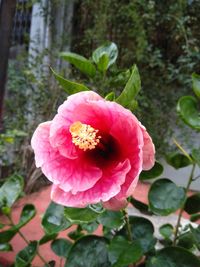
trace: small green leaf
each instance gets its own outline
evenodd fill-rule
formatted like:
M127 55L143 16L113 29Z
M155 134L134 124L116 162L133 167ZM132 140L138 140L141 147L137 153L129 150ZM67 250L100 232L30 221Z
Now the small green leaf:
M99 224L95 221L90 223L81 224L81 228L89 233L92 233L98 228Z
M200 168L200 148L198 149L193 149L192 152L192 156L193 160L199 165Z
M76 241L77 240L84 236L84 233L80 230L82 229L77 228L77 229L68 233L68 237L71 239Z
M94 77L96 73L96 71L95 67L92 63L91 61L80 55L75 53L69 52L64 52L60 53L61 58L62 58L67 61L73 65L83 73L89 76L90 77Z
M98 222L104 226L108 227L109 228L117 228L121 227L124 223L124 216L122 212L120 211L114 211L106 210L105 212L101 214L98 218Z
M39 245L42 245L50 241L55 239L57 237L58 233L54 233L52 234L45 234L39 241Z
M93 52L92 57L93 61L98 65L100 61L100 60L104 61L104 66L104 70L105 70L106 70L113 64L114 64L117 58L118 54L118 50L116 44L112 42L107 42L107 43L99 47ZM108 59L108 63L106 62L107 60L106 58L107 56ZM108 67L105 69L105 66ZM106 55L106 57L105 57L104 55ZM104 59L101 58L104 57Z
M198 258L193 254L187 250L183 248L172 246L174 247L167 247L157 252L156 256L150 257L148 261L147 262L146 267L196 267L200 266L200 262Z
M164 168L163 167L160 163L156 161L154 165L150 170L146 171L142 171L139 178L141 180L146 180L155 178L159 176L163 173Z
M105 73L108 68L109 62L109 57L107 53L105 52L103 53L102 53L101 57L100 57L98 62L97 65L98 70L102 72L103 73Z
M67 94L69 94L69 95L77 93L83 91L88 91L91 90L84 85L70 81L64 78L60 75L55 72L51 67L50 69L58 82Z
M139 243L137 241L133 241L133 243L131 243L122 237L121 236L117 236L115 237L114 237L108 249L109 253L109 259L113 267L122 267L131 264L135 263L140 260L143 255L142 250Z
M12 251L13 250L11 244L7 243L0 243L0 251Z
M19 229L20 228L26 224L34 217L36 213L36 209L35 209L34 205L30 204L26 204L23 208L23 210L22 210L19 223L16 225Z
M0 232L0 243L6 243L8 242L14 237L18 230L16 227L11 227L11 228L5 231Z
M36 254L38 245L37 241L33 241L29 243L29 245L22 250L16 255L15 262L15 267L27 267L30 262L31 264L31 260L32 261Z
M193 196L187 197L187 198L184 208L185 211L189 214L193 214L199 212L200 212L200 193L196 193L196 194L191 195Z
M111 267L111 265L108 259L107 242L106 238L95 236L85 236L81 238L80 238L72 247L69 252L67 261L66 262L65 267Z
M138 69L136 65L134 65L132 71L131 75L124 89L120 95L116 100L116 102L120 104L126 108L133 110L134 107L135 109L135 99L141 88L141 82L139 73Z
M194 244L194 241L192 233L189 231L187 232L182 234L178 236L178 244L176 244L180 247L184 247L183 248L189 249L193 248Z
M0 207L5 207L3 206L11 207L16 200L18 199L21 194L23 190L24 184L24 180L22 176L15 174L11 175L6 181L0 188Z
M114 101L115 99L115 93L113 92L108 93L105 97L105 100L110 101Z
M194 242L198 249L200 250L200 226L199 224L197 228L193 228L191 224L190 226L190 228L193 238Z
M149 212L149 208L148 205L132 197L131 196L129 202L142 213L150 215L154 214L150 211Z
M66 239L62 238L58 238L60 239L55 239L51 244L51 248L54 252L57 255L61 257L62 257L66 258L68 255L70 248L71 250L72 244L72 243Z
M184 96L179 99L177 107L177 111L184 122L192 128L198 130L200 130L200 115L198 109L198 103L197 99L192 96Z
M185 192L184 188L179 187L169 179L159 179L152 184L148 195L150 209L156 214L163 216L169 215L171 213L175 212L175 211L183 206L185 199Z
M96 220L96 219L99 215L100 214L94 211L89 208L77 208L65 207L65 212L64 210L65 216L71 223L75 224L92 222L92 221Z
M196 214L192 214L190 218L190 221L195 222L199 220L200 220L200 213Z
M174 152L172 153L167 155L166 158L167 163L176 169L182 168L188 166L192 164L192 163L185 155L178 152Z
M170 239L171 235L172 236L174 228L173 227L171 224L163 224L159 229L160 234L166 239Z
M193 90L197 97L200 98L200 75L199 75L195 73L193 73L192 76L192 80Z
M42 222L42 226L43 226L46 233L46 234L50 234L57 233L70 227L71 226L71 222L68 221L64 214L65 208L62 206L53 202L51 202L46 211L43 217Z

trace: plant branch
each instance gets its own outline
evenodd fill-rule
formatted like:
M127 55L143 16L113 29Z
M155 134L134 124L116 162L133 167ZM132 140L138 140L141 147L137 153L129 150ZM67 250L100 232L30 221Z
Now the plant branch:
M180 209L178 217L176 226L175 231L173 245L176 245L176 242L179 230L181 220L184 209L185 203L187 198L187 194L189 190L191 184L193 180L194 173L195 167L197 165L193 164L192 168L188 181L185 191L187 192L185 192L186 196L184 202L181 209Z
M130 226L128 214L126 210L127 209L123 209L123 212L126 224L126 228L128 237L128 239L131 243L133 241L131 231L131 227Z
M177 141L174 137L173 141L174 143L185 156L189 159L191 163L195 163L194 162L193 160L190 156L185 150Z
M20 236L25 242L28 246L30 242L29 241L20 230L21 229L17 229L17 231ZM41 260L46 266L50 267L50 266L43 257L38 250L38 248L36 252L36 253ZM16 226L13 221L11 215L7 215L8 219L9 219L12 226L14 227Z

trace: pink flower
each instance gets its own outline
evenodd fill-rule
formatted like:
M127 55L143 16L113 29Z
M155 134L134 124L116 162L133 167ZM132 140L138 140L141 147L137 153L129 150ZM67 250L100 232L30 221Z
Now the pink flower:
M89 91L77 93L71 96L58 108L58 112L52 121L48 121L40 124L34 133L31 142L35 155L36 166L41 168L46 177L53 183L51 195L52 200L63 205L73 207L84 207L90 204L94 204L99 202L103 202L104 206L110 209L120 209L126 205L126 198L132 194L137 183L139 175L141 171L150 169L154 164L154 158L155 150L151 138L145 129L137 119L131 112L120 105L114 102L107 101L94 92Z

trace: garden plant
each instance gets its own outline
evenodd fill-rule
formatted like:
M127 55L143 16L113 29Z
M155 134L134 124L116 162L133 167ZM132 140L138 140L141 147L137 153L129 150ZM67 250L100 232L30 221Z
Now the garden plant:
M0 224L0 251L6 251L13 250L10 242L17 233L26 241L27 246L17 254L13 266L20 267L31 266L33 260L36 255L40 257L44 266L55 266L78 267L123 267L127 266L166 267L200 267L200 228L191 223L200 220L200 193L194 193L188 196L191 183L200 177L200 175L195 176L195 170L200 164L200 147L188 152L178 140L174 140L177 150L167 156L167 162L177 170L187 166L191 169L186 188L180 187L174 183L172 177L162 179L163 165L155 160L155 148L152 140L145 128L133 114L137 107L137 96L141 89L141 83L138 69L135 64L130 70L119 70L115 64L118 54L118 49L116 44L108 42L94 51L90 59L71 52L63 52L59 55L88 78L88 85L83 84L68 80L51 68L52 73L60 85L68 95L67 100L58 108L58 112L51 121L43 122L38 126L33 135L31 142L35 155L36 165L53 184L51 194L52 201L43 215L41 227L44 231L44 236L39 240L28 240L21 231L22 227L30 222L37 212L37 207L29 203L24 206L18 223L14 222L12 216L12 206L23 195L24 179L16 173L7 178L0 186L0 210L8 219L8 225ZM192 82L193 96L184 96L179 99L177 106L177 111L183 121L196 132L200 131L200 120L198 106L200 99L200 76L192 73ZM157 216L166 216L178 211L177 222L175 227L167 222L160 227L159 231L162 238L155 236L153 223L142 215ZM151 185L148 194L148 203L144 203L134 198L134 192L137 188L138 179L142 182L158 177ZM61 258L61 263L53 261L47 262L40 253L38 248L47 242L51 242L51 250ZM59 233L71 227L76 224L76 229L69 233L67 238L57 238ZM141 212L141 216L131 216L128 212L127 207L134 207ZM181 223L183 212L191 215L187 225L183 227ZM105 89L95 87L95 81L102 81L103 85L110 86ZM102 236L98 236L93 232L102 225ZM120 85L124 85L124 89L120 91ZM115 86L116 90L109 90Z

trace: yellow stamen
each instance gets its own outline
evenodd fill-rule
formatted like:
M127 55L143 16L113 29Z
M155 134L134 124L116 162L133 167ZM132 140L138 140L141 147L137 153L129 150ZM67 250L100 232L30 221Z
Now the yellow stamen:
M72 136L72 142L81 149L85 151L87 150L91 150L93 149L99 144L101 136L97 136L97 132L100 131L95 129L89 125L85 124L83 124L79 121L75 121L70 127L70 129L69 129Z

